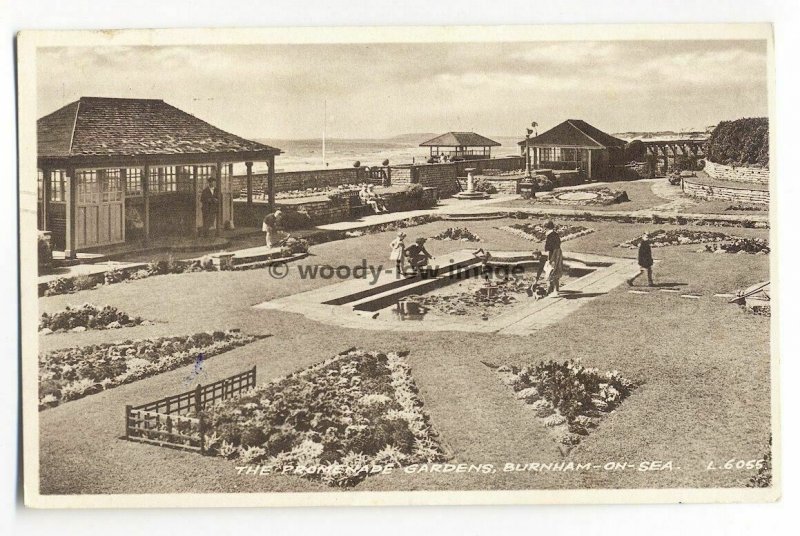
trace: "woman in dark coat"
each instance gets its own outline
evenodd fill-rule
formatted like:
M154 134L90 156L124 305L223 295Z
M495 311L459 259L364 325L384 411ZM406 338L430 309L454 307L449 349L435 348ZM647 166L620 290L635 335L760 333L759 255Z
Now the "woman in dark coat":
M547 256L545 271L549 283L547 294L555 297L559 297L559 289L560 279L563 274L563 254L561 248L561 241L560 237L555 231L555 226L553 222L548 220L544 225L547 234L544 245L544 251Z
M652 270L653 262L651 246L648 233L644 233L639 244L638 251L638 262L640 269L639 273L632 278L628 280L628 285L633 286L634 281L643 274L647 273L648 285L650 287L654 286L652 275Z

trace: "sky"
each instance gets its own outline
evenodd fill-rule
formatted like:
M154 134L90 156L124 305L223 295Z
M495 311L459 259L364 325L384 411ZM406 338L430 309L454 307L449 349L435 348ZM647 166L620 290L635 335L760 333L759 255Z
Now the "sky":
M383 138L406 133L474 131L487 135L522 136L529 123L537 121L539 133L567 119L582 119L607 132L703 129L722 120L768 115L766 41L674 41L649 41L464 43L119 47L71 47L39 49L37 59L37 102L39 118L83 96L159 98L217 126L244 137L268 139L303 139L320 137L324 127L329 138Z

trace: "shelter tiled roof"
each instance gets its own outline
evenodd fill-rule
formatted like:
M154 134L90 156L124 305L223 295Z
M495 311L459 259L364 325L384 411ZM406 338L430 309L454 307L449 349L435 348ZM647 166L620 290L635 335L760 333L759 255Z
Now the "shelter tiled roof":
M278 149L233 135L214 126L161 100L149 99L82 97L37 121L38 145L38 157L174 155L204 153L266 152L281 153Z
M448 132L420 144L421 147L489 147L499 146L502 144L473 132Z
M623 147L627 145L625 141L614 137L581 120L569 119L530 140L531 146L583 147L589 148ZM524 139L518 145L526 145Z

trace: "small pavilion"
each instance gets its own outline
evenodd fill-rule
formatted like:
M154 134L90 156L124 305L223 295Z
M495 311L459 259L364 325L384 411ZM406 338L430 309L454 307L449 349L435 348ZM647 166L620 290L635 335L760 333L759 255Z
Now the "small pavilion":
M219 193L216 232L234 227L232 180L234 163L245 163L247 172L247 200L252 203L252 163L263 160L268 166L266 189L271 209L275 203L275 157L281 153L279 149L230 134L161 100L83 97L37 120L38 172L38 228L52 232L53 249L64 251L65 257L73 258L79 250L101 252L104 247L131 241L147 241L151 238L171 235L196 236L202 224L201 194L208 178L216 179Z
M569 119L535 137L526 139L519 142L521 153L528 160L530 169L548 169L579 170L589 179L607 178L612 175L614 166L623 164L623 152L626 142L602 131L582 120Z
M473 132L448 132L420 144L420 147L430 147L430 157L438 158L445 156L451 159L471 160L491 158L491 148L502 145L495 141Z

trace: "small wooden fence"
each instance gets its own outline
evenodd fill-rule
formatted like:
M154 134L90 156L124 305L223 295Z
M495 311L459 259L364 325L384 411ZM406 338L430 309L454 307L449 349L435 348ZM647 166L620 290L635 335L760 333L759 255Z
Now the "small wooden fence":
M205 428L200 412L208 405L237 396L256 386L256 366L252 369L207 385L198 385L195 389L138 406L127 405L125 409L125 439L200 452L205 454Z

